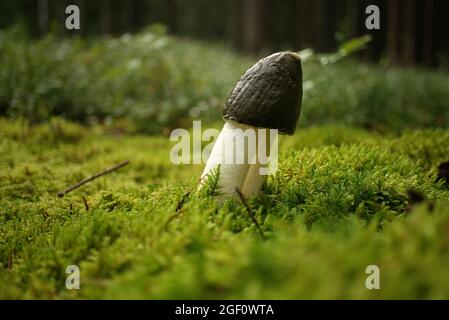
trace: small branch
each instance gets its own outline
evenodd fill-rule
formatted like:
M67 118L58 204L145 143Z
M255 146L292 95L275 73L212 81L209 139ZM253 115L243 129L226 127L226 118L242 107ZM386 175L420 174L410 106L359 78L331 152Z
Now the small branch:
M87 200L84 196L82 197L85 207L86 211L89 211L89 208Z
M265 240L267 239L263 232L252 211L244 197L244 196L241 191L237 188L235 188L235 190L239 196L247 211L251 219L254 223L258 229L263 239Z
M181 215L183 211L182 212L182 208L186 200L189 198L191 191L187 191L178 202L176 207L175 214L169 217L164 226L164 230L168 230L168 227L172 220L173 220Z
M112 172L128 164L129 164L129 160L126 160L110 168L106 169L87 178L70 187L63 191L58 192L58 196L61 197L74 190L91 181L95 180L95 179Z
M182 197L177 204L177 206L175 212L177 212L181 210L185 202L188 198L191 192L192 191L187 191Z

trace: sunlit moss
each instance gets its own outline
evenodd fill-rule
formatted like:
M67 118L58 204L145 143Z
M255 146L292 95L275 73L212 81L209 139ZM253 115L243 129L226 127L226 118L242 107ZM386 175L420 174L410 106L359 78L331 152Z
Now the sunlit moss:
M264 240L251 220L244 206L233 200L220 206L209 196L195 192L202 166L174 166L169 161L170 141L164 137L121 134L106 126L86 128L57 118L44 125L33 125L28 122L0 119L0 298L381 298L449 298L449 277L446 272L449 261L449 190L435 180L436 168L449 152L446 130L416 131L397 138L372 134L365 130L343 127L321 127L299 130L295 136L282 138L279 171L264 184L262 195L248 201L268 240ZM57 192L79 180L125 159L131 163L58 199ZM73 292L65 288L65 267L71 264L79 265L81 272L81 289ZM381 269L381 290L365 289L365 268L373 263ZM408 195L409 188L417 189L428 200L410 206ZM176 213L179 201L184 198L182 208Z

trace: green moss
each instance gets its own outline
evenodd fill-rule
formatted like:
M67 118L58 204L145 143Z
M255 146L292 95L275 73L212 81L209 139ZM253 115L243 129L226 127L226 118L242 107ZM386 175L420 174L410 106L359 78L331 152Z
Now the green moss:
M0 119L0 288L0 298L363 298L449 298L449 277L446 271L448 263L449 190L435 180L436 168L449 154L448 130L414 131L399 137L388 137L342 126L321 127L299 130L294 137L282 137L279 171L264 184L262 195L248 201L268 240L263 240L240 202L228 201L221 207L209 196L195 192L202 166L174 166L169 161L170 143L168 138L121 134L107 126L87 128L57 119L43 125L33 125L24 120L14 121ZM131 163L58 199L57 192L85 177L126 159ZM72 264L79 265L81 272L81 289L73 292L65 288L65 267ZM372 291L365 289L365 268L371 264L379 265L381 272L381 289ZM418 190L427 198L426 202L411 206L408 197L408 189ZM185 201L179 211L175 212L181 198Z

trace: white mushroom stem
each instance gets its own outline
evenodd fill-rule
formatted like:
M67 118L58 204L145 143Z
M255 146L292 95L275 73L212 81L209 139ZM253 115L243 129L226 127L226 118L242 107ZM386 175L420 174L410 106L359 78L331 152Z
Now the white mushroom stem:
M243 194L248 197L253 196L257 196L260 192L261 188L267 177L267 170L269 170L269 162L273 145L276 144L277 146L277 131L261 128L263 129L257 129L257 152L255 156L256 158L251 165L246 178L242 191ZM277 152L277 148L275 151Z
M227 120L215 143L205 168L201 176L201 188L207 180L208 175L220 166L219 176L217 190L217 198L220 202L224 201L227 197L233 197L239 200L240 198L235 188L240 190L246 197L257 195L260 191L262 185L266 178L266 174L260 172L267 169L267 164L273 139L270 139L270 134L275 134L267 129L257 129L251 126L241 124Z
M239 197L235 189L242 190L250 165L248 158L248 148L241 148L241 145L236 143L236 130L244 131L253 127L227 120L217 139L212 150L201 177L201 185L203 185L207 180L208 175L220 165L219 177L217 189L218 194L217 199L221 201L230 196L239 199ZM245 159L244 163L237 163L236 159Z

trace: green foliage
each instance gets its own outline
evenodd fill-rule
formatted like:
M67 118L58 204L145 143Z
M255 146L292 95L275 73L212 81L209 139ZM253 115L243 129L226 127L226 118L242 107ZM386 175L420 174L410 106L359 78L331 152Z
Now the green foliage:
M168 37L163 27L156 25L136 36L126 35L116 38L107 38L93 42L87 42L78 38L70 39L57 39L50 35L41 40L35 41L28 40L20 29L16 28L5 32L0 32L0 113L16 117L24 116L35 121L46 120L53 115L63 116L67 118L88 122L107 119L129 118L138 131L152 133L161 132L166 129L189 125L189 117L199 117L208 112L216 117L234 82L239 78L241 70L250 65L245 59L238 58L219 46L198 44L185 40Z
M401 132L408 128L431 127L447 127L449 123L449 110L446 106L446 99L449 95L449 77L443 73L409 69L383 69L379 67L375 68L371 66L344 60L326 67L313 61L303 64L304 84L303 112L299 124L324 123L344 123L384 132L390 131Z
M328 54L314 54L313 50L309 48L299 52L301 56L303 61L312 60L319 62L323 65L333 64L338 62L344 58L348 57L366 48L367 45L371 42L372 38L370 35L366 35L359 37L355 38L342 42L336 52Z
M434 180L440 159L449 160L448 130L428 130L411 132L398 137L382 136L360 129L337 126L300 129L294 137L281 137L279 170L263 187L263 194L247 201L267 237L264 241L241 203L227 200L221 207L212 197L193 192L176 213L177 206L188 190L196 190L202 166L174 166L169 161L170 144L167 138L155 136L124 135L114 127L104 125L87 128L57 118L46 124L34 125L24 120L12 121L0 117L0 298L258 298L263 299L332 298L449 298L449 277L446 272L449 261L449 189ZM57 198L57 192L90 175L125 159L132 161L128 166L85 185L62 198ZM72 264L79 265L81 272L81 289L72 291L65 289L65 267ZM381 271L381 290L367 290L365 267L377 264ZM411 205L407 192L411 188L421 192L427 201Z
M393 151L405 154L414 160L419 162L422 167L426 169L434 168L443 162L448 161L448 152L447 147L449 144L449 131L442 129L438 130L418 130L410 132L408 134L393 140L389 144L389 146Z
M170 128L191 127L191 119L220 120L223 103L239 78L256 59L236 55L222 45L202 44L166 35L163 27L156 25L136 35L125 35L118 38L104 38L88 41L77 38L63 39L50 35L40 40L29 40L19 28L0 32L0 114L14 117L25 116L35 122L47 121L50 117L55 115L87 123L108 122L126 119L134 131L150 133L167 133ZM369 40L368 36L345 41L336 53L323 55L313 55L303 61L304 87L303 109L299 125L328 124L343 123L384 132L388 131L401 132L408 128L447 127L449 123L449 111L446 100L449 95L449 78L446 73L434 71L390 69L351 61L347 56L364 47Z
M353 214L367 221L374 217L381 226L384 222L384 218L388 221L392 220L393 216L403 214L407 201L406 190L414 188L430 192L432 183L429 179L424 176L420 168L406 157L375 147L353 144L354 145L330 146L293 152L280 163L280 170L271 180L266 191L270 194L275 195L277 200L283 206L277 206L272 209L272 214L286 212L288 217L292 215L292 210L298 214L302 213L305 224L310 226L316 223L324 221L328 225L348 215Z
M371 35L365 35L365 36L354 38L343 42L340 46L338 52L339 52L341 56L347 56L359 51L365 48L370 43L372 39Z
M220 194L219 186L218 185L220 173L220 169L221 167L219 164L216 168L212 169L210 173L205 177L202 179L205 179L204 184L201 191L202 194L207 197L211 197L216 196Z

